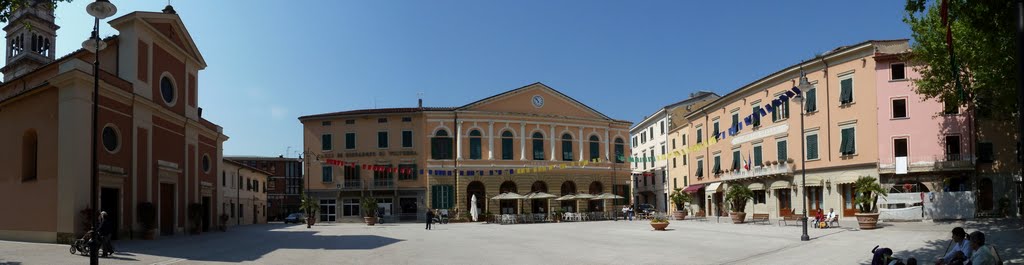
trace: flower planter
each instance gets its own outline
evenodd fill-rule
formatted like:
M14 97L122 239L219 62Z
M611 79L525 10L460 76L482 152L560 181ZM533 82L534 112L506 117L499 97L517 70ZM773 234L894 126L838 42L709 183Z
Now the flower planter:
M855 215L858 221L859 228L863 230L869 230L877 228L877 224L879 213L856 213Z
M655 229L653 230L660 231L665 231L666 228L669 224L669 222L657 223L653 222L649 224Z
M746 214L745 212L732 212L731 211L730 216L734 224L740 224L744 223Z
M677 220L684 220L687 215L686 211L684 210L680 210L682 211L675 211L673 214L673 218Z
M377 222L377 218L375 217L364 217L364 219L365 223L369 226L374 226L376 223Z

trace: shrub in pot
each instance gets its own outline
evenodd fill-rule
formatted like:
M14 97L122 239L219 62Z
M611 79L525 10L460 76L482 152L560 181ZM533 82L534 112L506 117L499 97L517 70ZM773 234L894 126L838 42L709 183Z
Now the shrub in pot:
M689 193L683 192L681 188L676 188L670 196L671 200L676 207L673 216L676 220L684 220L687 214L685 207L685 203L689 203L692 199Z
M659 213L656 213L652 218L650 222L650 224L654 230L659 231L665 231L665 229L669 224L667 217Z
M156 225L156 209L154 204L150 202L142 202L137 205L138 218L143 230L143 239L153 239L155 235Z
M307 213L306 220L307 228L309 228L314 224L316 220L317 212L319 209L319 205L313 198L309 196L304 194L300 203L300 210Z
M860 229L875 229L877 226L878 216L876 204L879 195L887 195L886 190L881 187L875 178L866 176L859 178L855 183L854 191L856 195L855 202L860 212L855 214L857 218Z
M361 204L364 214L364 221L368 226L372 226L376 224L377 220L377 215L378 205L376 199L372 197L363 197Z
M726 194L726 200L731 209L730 216L734 223L738 224L744 222L746 214L744 211L747 202L753 198L753 193L747 186L741 185L730 185L729 189Z

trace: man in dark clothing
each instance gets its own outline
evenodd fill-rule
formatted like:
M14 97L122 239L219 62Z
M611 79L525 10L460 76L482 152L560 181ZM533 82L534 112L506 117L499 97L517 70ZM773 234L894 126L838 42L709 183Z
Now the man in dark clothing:
M431 230L432 223L435 216L432 210L428 208L427 210L426 217L426 230Z
M100 223L98 232L100 236L101 248L103 252L101 255L105 257L108 256L114 252L111 243L111 235L113 231L113 222L107 219L107 214L104 210L100 215Z

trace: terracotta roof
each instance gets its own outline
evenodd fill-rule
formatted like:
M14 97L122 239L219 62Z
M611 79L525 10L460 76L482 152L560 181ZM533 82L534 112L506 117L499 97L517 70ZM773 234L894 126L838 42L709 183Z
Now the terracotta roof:
M275 174L253 167L249 166L243 163L233 160L225 158L224 157L223 161L231 163L250 170L256 172L270 176L274 175Z
M336 112L302 116L298 118L300 121L305 120L326 117L334 116L355 115L374 114L397 113L410 113L428 111L452 111L458 109L454 107L424 107L422 108L389 108L367 109L362 109Z

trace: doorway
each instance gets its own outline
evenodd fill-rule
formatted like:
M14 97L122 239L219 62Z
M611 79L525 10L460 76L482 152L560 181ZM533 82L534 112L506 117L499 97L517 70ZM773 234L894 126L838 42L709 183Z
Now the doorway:
M479 212L480 213L486 212L484 201L486 200L485 195L486 190L484 184L478 181L474 181L469 183L466 189L466 201L468 205L472 202L472 198L475 194L477 200L476 205ZM472 207L467 206L467 211Z
M979 192L978 203L979 211L991 211L993 207L993 184L991 178L984 178L979 181Z
M159 226L161 235L168 236L173 235L175 231L174 223L175 217L175 184L160 183L160 201L159 205L160 219Z
M212 208L211 205L211 197L202 197L202 232L209 232L210 225L211 219L212 214L211 213Z
M118 232L120 225L120 194L120 190L116 188L101 188L100 209L107 213L107 220L113 222L112 239L119 239Z
M791 203L791 190L784 188L782 189L776 189L775 192L778 199L779 209L779 216L789 216L793 214L793 211Z
M853 184L844 184L840 185L842 194L843 203L843 207L842 212L844 217L854 216L857 212L856 208L855 199L855 188Z
M824 213L822 205L823 201L823 191L822 187L806 187L806 197L808 205L808 214L811 215L820 212Z
M401 209L400 220L403 221L414 221L418 219L418 207L417 198L411 197L404 197L399 199L399 204Z
M723 208L723 193L721 192L715 192L713 196L715 210L717 211L717 216L728 216L726 209Z

